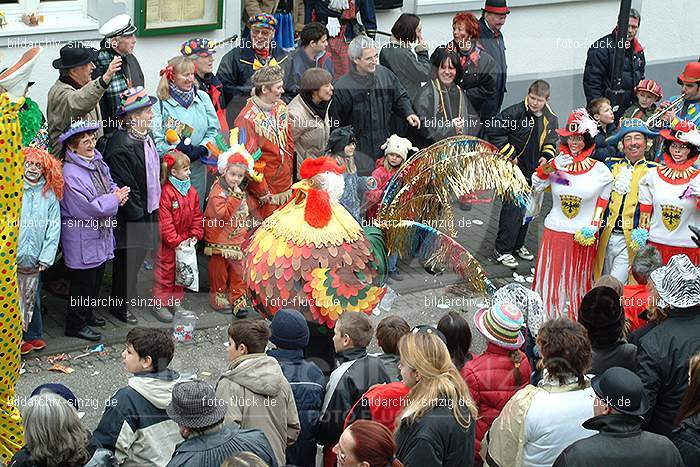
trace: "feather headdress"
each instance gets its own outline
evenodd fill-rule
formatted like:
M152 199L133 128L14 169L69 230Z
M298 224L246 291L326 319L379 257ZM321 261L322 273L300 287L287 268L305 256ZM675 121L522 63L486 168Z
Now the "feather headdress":
M210 142L206 145L212 155L216 157L216 165L219 174L223 174L228 166L230 157L236 154L240 155L245 159L249 176L256 182L262 181L263 176L261 172L262 166L257 162L261 155L261 150L259 149L251 155L245 146L246 140L245 129L240 130L237 127L230 130L228 144L221 135L217 135L214 143Z

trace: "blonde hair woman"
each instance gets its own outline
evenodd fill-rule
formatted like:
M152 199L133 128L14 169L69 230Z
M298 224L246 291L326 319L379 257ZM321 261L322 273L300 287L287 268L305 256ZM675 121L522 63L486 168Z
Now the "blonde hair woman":
M403 381L410 389L407 405L397 420L395 436L397 445L397 456L405 466L418 466L441 465L446 467L453 466L473 466L474 457L476 406L471 398L467 385L453 364L443 336L437 329L430 327L421 327L401 338L399 349L401 359L399 365Z
M189 57L178 56L168 61L167 66L160 71L161 79L157 88L157 96L159 100L153 107L152 131L157 150L161 158L170 150L174 148L187 155L191 162L191 176L192 184L200 198L200 210L203 210L207 184L206 180L207 172L203 163L207 160L209 153L206 144L214 141L221 129L216 112L209 96L205 91L197 89L195 82L196 63ZM166 140L165 136L166 130L174 130L180 140Z

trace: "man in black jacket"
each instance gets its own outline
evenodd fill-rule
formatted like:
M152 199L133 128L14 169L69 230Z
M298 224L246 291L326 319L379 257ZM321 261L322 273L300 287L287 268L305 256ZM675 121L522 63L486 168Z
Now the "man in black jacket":
M669 260L668 265L652 272L650 278L660 297L670 307L669 316L641 339L638 349L639 374L650 402L650 409L646 417L648 430L667 436L671 435L679 407L688 385L688 364L690 357L700 349L700 269L692 264L686 255L676 255Z
M357 144L355 159L358 175L369 176L375 168L375 162L382 154L380 147L390 135L399 130L392 120L392 116L397 116L416 129L420 126L420 120L414 112L408 94L394 73L378 64L377 46L373 40L365 36L358 36L349 45L348 54L352 62L349 74L343 76L335 83L333 100L330 107L330 113L333 127L352 126L357 136Z
M611 88L611 74L613 66L613 59L618 38L617 29L592 44L588 51L583 76L583 85L587 104L599 97L606 97L612 100L610 92ZM617 118L631 105L634 95L634 87L644 78L645 68L645 57L643 48L636 38L641 19L639 12L631 8L627 36L625 43L625 52L622 76L622 88L625 92L619 107L613 109Z
M555 461L553 467L593 467L629 464L638 467L683 467L684 463L678 450L668 438L641 430L642 416L650 406L639 377L629 370L621 367L613 367L593 379L591 384L596 396L594 400L594 417L581 424L585 429L598 431L598 434L575 442L564 450Z
M528 181L537 167L556 155L557 136L554 130L558 127L558 119L548 105L550 90L549 84L542 80L537 80L530 85L527 96L524 100L505 109L493 119L486 122L487 139L498 148L503 155L516 163ZM514 269L518 266L518 262L513 255L530 262L534 257L524 245L528 224L523 224L524 208L504 200L499 219L499 228L495 243L495 258L499 263Z
M495 61L495 75L496 93L493 99L491 99L484 103L484 113L488 115L495 115L500 112L506 90L507 66L505 52L505 44L501 29L505 22L510 11L507 6L505 0L486 0L479 23L481 32L480 41L484 48Z

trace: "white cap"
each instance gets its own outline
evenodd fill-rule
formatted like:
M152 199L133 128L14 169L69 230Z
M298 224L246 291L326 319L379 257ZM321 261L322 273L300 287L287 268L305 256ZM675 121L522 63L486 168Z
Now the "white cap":
M402 156L404 160L407 158L408 152L410 150L418 151L418 149L414 147L410 140L400 137L396 134L392 134L381 147L384 151L385 155L392 153L393 154L397 154Z
M133 24L131 17L126 14L120 14L110 19L99 29L99 33L106 38L115 37L125 35L132 35L138 30Z

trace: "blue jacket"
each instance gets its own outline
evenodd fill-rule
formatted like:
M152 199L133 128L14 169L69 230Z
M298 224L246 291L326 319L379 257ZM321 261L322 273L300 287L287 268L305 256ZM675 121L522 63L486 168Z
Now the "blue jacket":
M268 351L267 354L278 361L284 375L289 382L291 386L300 420L301 430L296 442L286 450L286 457L287 465L298 466L314 466L316 450L316 437L320 415L324 397L326 379L319 367L313 363L303 359L303 350L299 349L294 350L277 348Z
M33 268L43 265L47 267L53 264L57 251L61 230L61 222L59 202L52 190L42 193L46 181L42 178L36 185L24 184L21 213L17 257L18 267Z
M329 72L331 76L335 76L335 68L328 52L324 52L318 56L313 60L308 57L303 48L300 46L288 55L286 72L285 74L283 99L288 103L299 93L301 76L310 68L322 68Z

